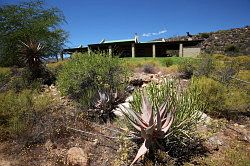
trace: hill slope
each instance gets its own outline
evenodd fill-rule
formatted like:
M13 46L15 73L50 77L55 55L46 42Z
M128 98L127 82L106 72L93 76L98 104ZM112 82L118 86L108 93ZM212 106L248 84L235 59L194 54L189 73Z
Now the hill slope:
M217 53L234 55L235 54L239 54L250 55L250 26L245 26L247 27L239 28L235 28L227 30L220 30L215 32L201 33L193 35L191 36L193 37L183 36L173 37L165 39L163 40L170 41L176 40L179 41L191 40L200 39L204 39L204 42L201 43L202 52L207 53ZM162 40L162 38L161 39L157 39L154 41L158 40Z

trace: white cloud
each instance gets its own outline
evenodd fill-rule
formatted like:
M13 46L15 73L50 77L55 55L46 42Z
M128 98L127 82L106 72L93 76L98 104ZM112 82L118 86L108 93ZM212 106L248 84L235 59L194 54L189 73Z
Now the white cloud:
M158 32L148 33L143 33L143 35L141 36L146 37L155 36L166 33L168 31L165 29Z

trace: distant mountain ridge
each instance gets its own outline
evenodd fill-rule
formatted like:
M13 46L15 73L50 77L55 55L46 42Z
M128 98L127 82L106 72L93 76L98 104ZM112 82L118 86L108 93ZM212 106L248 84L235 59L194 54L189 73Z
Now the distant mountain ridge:
M168 38L164 39L162 38L154 40L155 41L163 40L168 41L180 41L193 40L197 40L204 39L204 40L201 44L201 48L202 52L206 53L210 53L231 54L239 54L250 55L250 26L244 26L246 27L239 28L235 28L227 30L221 30L213 32L209 32L196 34L191 37L187 36L181 36Z

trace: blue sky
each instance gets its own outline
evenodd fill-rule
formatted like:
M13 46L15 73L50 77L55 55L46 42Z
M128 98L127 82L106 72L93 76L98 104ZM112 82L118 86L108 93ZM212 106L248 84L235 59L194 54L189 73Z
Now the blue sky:
M180 35L185 35L187 31L193 34L203 32L207 32L238 27L242 27L250 24L250 0L46 0L47 6L55 6L62 10L67 20L67 24L61 26L70 34L69 42L65 45L69 47L79 46L80 44L85 45L92 43L98 43L103 39L109 40L133 38L136 32L140 37L140 41L145 41L163 37L165 38ZM0 0L0 3L16 3L21 0Z

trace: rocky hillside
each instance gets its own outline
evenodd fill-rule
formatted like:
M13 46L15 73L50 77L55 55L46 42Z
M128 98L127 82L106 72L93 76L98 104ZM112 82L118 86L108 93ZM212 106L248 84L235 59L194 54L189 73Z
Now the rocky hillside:
M243 28L236 28L228 30L222 30L215 32L205 33L201 33L197 35L206 39L204 41L202 44L202 49L204 52L211 53L216 53L235 54L242 54L249 55L250 53L250 26L247 26Z
M215 53L228 54L230 55L235 54L239 54L250 55L250 26L248 26L241 28L237 28L226 30L221 30L214 32L201 33L193 35L185 36L171 37L173 38L163 39L166 41L177 41L194 40L198 40L202 39L204 40L201 45L202 51L206 53ZM158 40L164 40L162 39L155 39Z

